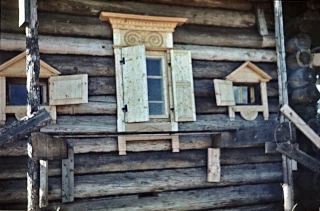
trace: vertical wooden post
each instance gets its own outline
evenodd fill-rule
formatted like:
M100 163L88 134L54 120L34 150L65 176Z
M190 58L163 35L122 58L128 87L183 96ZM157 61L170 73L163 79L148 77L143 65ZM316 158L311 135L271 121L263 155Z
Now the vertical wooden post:
M0 77L0 125L5 124L6 118L5 108L6 104L6 78L4 77Z
M74 150L73 146L71 142L68 142L68 159L63 159L62 162L62 202L72 202L74 199Z
M287 78L285 58L284 34L283 26L282 5L282 0L274 0L275 29L276 42L277 58L278 73L279 95L279 105L289 104L287 88ZM293 181L292 176L292 165L291 159L284 155L282 156L283 178L283 182L284 204L284 211L291 211L294 205ZM284 122L287 121L283 115L280 116L280 122Z
M42 208L47 206L48 204L48 160L40 160L40 180L39 197L39 207Z
M25 27L26 33L26 63L27 85L27 91L28 95L27 100L27 114L30 118L31 115L39 110L40 102L39 80L40 64L40 60L38 42L38 30L37 7L37 0L28 0L30 1L24 5L29 5L30 10L30 14L29 25ZM39 210L39 161L33 159L32 154L32 141L31 136L28 140L28 175L27 179L28 199L28 211Z

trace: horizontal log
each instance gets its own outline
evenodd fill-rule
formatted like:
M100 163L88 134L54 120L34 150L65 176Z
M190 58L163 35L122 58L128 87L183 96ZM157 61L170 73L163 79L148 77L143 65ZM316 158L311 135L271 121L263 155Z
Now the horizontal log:
M302 88L296 89L293 90L291 94L290 101L291 102L294 104L303 103L309 103L318 101L320 97L320 94L315 84L311 84L307 86Z
M303 50L306 51L310 49L311 45L311 40L310 36L304 33L301 33L292 37L286 41L286 52L288 53L292 53Z
M298 115L305 121L307 122L309 120L317 116L317 101L309 103L307 102L299 104L294 104L291 106L293 110L295 110Z
M312 54L309 52L311 51L303 50L288 55L286 59L286 63L289 70L292 71L296 70L300 68L306 68L310 66L311 66L313 57L312 58Z
M31 132L34 132L47 125L52 119L49 113L44 109L42 109L32 115L32 116L22 120L16 121L9 125L5 126L5 127L0 129L0 146L7 144L13 141L24 137L31 134Z
M38 4L39 13L43 11L54 13L62 13L78 15L84 15L98 17L101 11L106 11L118 13L123 13L144 15L188 18L188 23L193 24L197 24L232 27L253 27L256 23L255 15L251 12L247 11L237 11L208 8L203 8L189 7L170 5L164 5L145 3L122 1L108 1L106 2L102 1L94 2L88 1L84 2L79 1L65 0L56 1L50 0L52 1L40 2ZM4 8L11 8L18 9L17 5L7 0L3 0L2 4ZM148 7L148 10L144 9Z
M222 133L222 138L217 137L213 137L210 135L183 135L179 137L180 147L179 145L180 150L199 149L206 149L212 147L220 148L247 147L255 147L264 146L264 143L273 140L274 132L277 124L266 125L262 131L260 127L254 127L234 132L228 132ZM73 144L75 153L108 152L117 152L117 139L114 137L108 137L104 138L72 138L66 139ZM167 140L159 140L155 141L143 141L127 142L127 152L156 151L171 150L172 148L171 142ZM14 143L12 143L4 147L0 151L0 156L23 156L27 154L26 140L18 140Z
M288 83L290 88L292 89L301 88L307 86L311 84L315 84L316 82L316 75L314 70L310 68L299 68L298 70L292 71L288 78Z
M92 209L97 209L101 208L105 209L105 201L115 199L110 197L106 199L104 198L97 198L89 199L77 200L77 202L73 202L72 204L61 204L58 202L51 203L48 208L45 209L47 210L51 210L56 211L55 207L62 207L63 210L69 211L80 210L80 208L87 208L84 206L88 206ZM280 211L284 208L283 207L282 203L278 202L274 202L270 203L257 205L247 205L225 208L218 209L214 209L214 211L269 211L271 210L276 211ZM27 206L26 204L16 203L12 204L0 205L0 209L11 210L25 210ZM124 196L125 200L127 200L131 198L136 200L139 196ZM197 199L191 199L193 203ZM140 205L140 209L141 211L141 207ZM84 203L84 205L81 204Z
M221 186L279 182L282 180L282 176L281 163L264 163L262 164L249 164L222 166L221 169L222 174L220 183L208 183L206 179L206 168L191 168L183 169L161 170L130 172L125 172L105 174L85 175L75 175L74 198L81 198L96 197L128 194L154 192L158 192L174 190L217 187ZM26 184L25 180L1 180L0 184L3 189L0 193L0 204L14 202L22 202L26 200ZM61 199L61 178L49 178L49 200L56 200ZM235 172L243 172L240 174Z
M113 56L112 40L106 40L82 38L61 37L45 36L39 36L39 47L41 53L54 54L65 54L88 55L109 56ZM191 51L192 57L193 59L202 60L216 60L239 61L266 62L276 62L276 54L274 50L251 49L243 48L219 47L192 45L175 45L175 48L187 50ZM25 48L25 36L17 34L1 33L1 37L2 43L0 47L1 50L12 51L23 51Z
M173 39L174 43L196 44L201 45L227 46L232 47L241 47L258 48L275 47L275 37L273 33L268 36L262 36L254 29L223 28L219 27L210 27L203 25L191 25L185 24L184 26L178 27L173 34ZM112 40L113 36L111 24L102 22L96 17L79 16L62 14L52 14L40 12L37 17L41 23L39 26L39 33L43 35L48 35L84 37L106 38ZM1 20L3 32L14 33L24 33L23 28L16 27L18 19L18 10L9 10L4 12L3 19Z
M144 170L179 168L204 167L207 165L207 156L206 149L202 150L188 150L180 151L180 153L173 153L169 151L155 152L150 152L130 153L126 156L119 156L117 152L113 153L100 153L80 154L76 154L74 158L75 165L74 174L88 174L108 172L118 172ZM220 165L229 165L254 163L277 162L281 162L281 156L277 155L266 155L263 146L259 148L247 148L221 149ZM1 170L0 175L0 179L10 179L25 178L27 170L27 156L23 157L0 157L0 166ZM49 161L49 176L56 176L61 175L61 161Z

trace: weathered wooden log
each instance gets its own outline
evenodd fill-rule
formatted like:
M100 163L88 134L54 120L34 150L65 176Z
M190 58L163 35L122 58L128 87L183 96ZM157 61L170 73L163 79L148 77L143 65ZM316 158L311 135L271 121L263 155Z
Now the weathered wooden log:
M286 41L286 52L289 53L294 53L298 51L307 51L310 49L311 45L311 40L310 36L304 33L300 33L300 34L294 36L290 38Z
M13 123L5 127L0 130L0 146L6 144L7 144L17 139L22 138L28 135L32 132L36 131L48 124L51 120L52 119L49 113L44 109L42 109L34 114L32 117L22 120L13 122Z
M296 70L300 68L306 68L310 66L312 62L312 55L310 52L310 51L303 50L291 54L287 56L286 61L286 63L290 71L292 71Z
M50 54L66 54L87 55L110 56L114 55L113 54L112 40L105 40L81 38L60 37L44 36L40 36L39 39L40 52ZM202 60L213 60L239 61L266 62L276 62L276 54L274 50L251 49L243 48L219 47L208 46L192 45L175 45L175 48L179 49L190 50L193 59ZM16 34L1 33L2 45L1 43L0 49L10 51L24 51L24 37L20 35Z
M88 199L78 200L75 202L71 204L61 204L58 202L51 203L51 205L48 209L47 207L46 210L51 210L56 211L55 207L61 207L62 209L67 211L80 210L80 208L85 208L89 205L91 209L105 208L105 203L107 200L111 200L115 199L110 197L106 199L104 198L98 198ZM279 202L271 202L273 203L254 205L247 205L232 207L217 209L214 210L216 211L271 211L269 210L280 211L283 207L283 205ZM26 206L24 204L18 203L14 203L16 204L10 204L0 205L0 208L7 210L24 210ZM127 200L131 198L133 199L137 199L137 195L133 196L127 196L125 200ZM191 199L192 201L196 201L196 199ZM141 205L139 210L143 209ZM114 210L117 208L113 208Z
M301 88L316 83L316 76L314 70L310 68L300 68L296 70L291 72L288 78L288 83L291 89Z
M264 48L269 47L275 47L275 41L274 34L267 36L260 36L255 29L224 28L218 27L210 27L203 25L191 25L185 24L184 26L178 27L173 34L173 39L174 43L179 43L203 45L225 46L234 47ZM82 16L80 19L79 16L62 14L39 13L39 19L42 23L39 27L39 31L42 35L73 36L102 38L113 39L113 34L110 24L102 22L97 17L92 17ZM11 17L17 17L18 15L16 11L9 10L4 12L3 18L1 21L3 31L11 33L23 33L23 29L16 27L16 19Z
M252 12L238 11L225 10L210 8L203 8L189 7L170 5L163 5L147 3L143 3L124 1L120 3L118 1L98 2L83 2L67 0L65 1L49 1L45 3L39 2L39 11L43 11L57 13L63 13L79 15L93 16L97 17L102 11L108 11L113 12L135 14L156 16L177 17L181 17L188 18L188 22L191 24L198 24L222 26L235 27L253 27L256 23L255 16ZM15 5L9 1L3 1L3 7L10 8L15 8ZM146 12L145 8L149 8Z
M192 150L182 151L179 153L173 153L169 151L155 152L150 152L130 153L126 156L118 156L118 153L104 153L82 154L76 155L74 159L75 163L74 174L89 174L107 172L118 172L142 170L162 169L179 168L204 167L207 166L205 149L203 150ZM241 149L237 148L231 149L221 149L221 154L220 161L221 165L229 165L254 163L277 162L281 162L281 156L277 155L266 155L263 146L259 148L245 148ZM0 173L0 179L10 179L25 178L25 173L27 170L27 157L0 157L0 166L2 170ZM50 161L49 166L49 176L57 176L61 175L61 161Z
M209 134L205 135L183 135L179 137L180 146L180 150L201 149L206 149L210 147L222 148L245 147L255 147L264 146L264 143L273 139L274 131L277 125L277 124L265 126L263 131L260 127L254 127L234 132L226 132L222 133L221 138L217 137L213 137ZM104 138L72 138L66 139L73 144L75 153L77 154L81 153L102 152L118 152L117 143L117 138L113 137L108 137ZM127 152L156 151L171 150L172 148L171 142L167 140L160 140L156 141L143 141L127 142ZM27 155L25 140L19 140L0 149L0 156L22 156Z
M221 172L225 172L221 176L221 181L218 183L208 183L206 180L206 168L202 167L198 168L193 168L165 170L159 170L132 172L123 172L108 174L80 175L75 176L74 198L79 198L96 197L117 195L152 192L157 192L186 189L206 188L233 185L264 183L280 182L282 176L281 163L248 164L221 166ZM22 187L25 186L25 180L15 180L14 183L7 180L1 180L0 183L4 189L0 194L0 204L14 202L21 202L25 201L26 190ZM61 178L49 178L49 200L56 200L61 198ZM241 175L234 172L243 172Z
M300 103L305 103L316 102L320 98L320 94L315 84L311 84L303 88L295 89L293 90L289 101L295 104Z

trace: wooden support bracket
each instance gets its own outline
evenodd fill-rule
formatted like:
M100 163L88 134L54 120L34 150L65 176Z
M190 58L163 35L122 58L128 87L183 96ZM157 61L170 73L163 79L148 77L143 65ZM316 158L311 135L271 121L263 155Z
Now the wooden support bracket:
M155 135L150 134L146 135L128 135L118 136L118 147L119 155L126 155L126 142L129 141L134 141L153 140L161 140L170 139L172 142L172 152L179 152L179 136L177 135Z
M209 182L220 182L221 175L220 158L220 148L208 148L208 164L207 162L208 167L207 180Z
M68 143L68 159L63 159L62 162L62 202L70 202L74 201L74 149L73 145L69 142Z

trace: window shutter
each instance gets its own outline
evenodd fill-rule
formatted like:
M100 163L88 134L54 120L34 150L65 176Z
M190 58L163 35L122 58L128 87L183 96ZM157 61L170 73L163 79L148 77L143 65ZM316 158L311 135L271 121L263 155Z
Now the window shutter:
M121 64L122 62L123 85L124 105L123 109L125 113L125 122L140 122L149 121L148 93L147 87L147 78L146 57L145 48L142 44L138 46L134 46L122 48L122 57Z
M88 103L88 77L87 73L82 75L59 76L54 76L49 78L49 91L50 105L60 105L75 104Z
M232 81L231 81L215 79L213 80L214 84L214 88L216 97L216 102L218 106L224 106L235 105L235 99L233 89L233 85Z
M191 55L189 51L177 50L170 50L171 60L172 81L173 89L174 112L175 116L175 121L180 122L192 121L196 121L196 113L194 96L193 79L191 59Z

